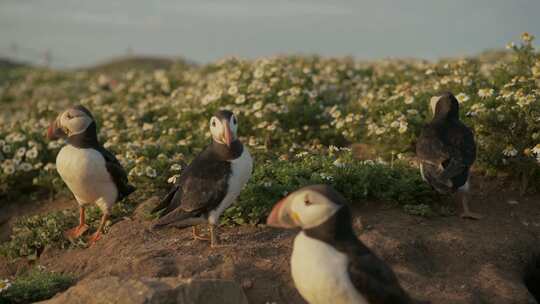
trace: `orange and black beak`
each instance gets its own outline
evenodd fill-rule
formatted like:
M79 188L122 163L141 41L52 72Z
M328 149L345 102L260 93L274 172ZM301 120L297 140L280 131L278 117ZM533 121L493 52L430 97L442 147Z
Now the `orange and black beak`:
M226 147L230 147L233 140L234 140L233 137L229 122L224 120L223 123L224 128L223 135L223 142L228 146Z
M291 200L289 195L278 202L273 208L270 214L267 219L267 225L272 227L287 228L293 228L298 226L298 224L292 211L290 208Z
M64 137L67 135L63 130L60 125L59 120L59 118L58 118L55 120L49 125L47 135L48 139L53 140L55 140L59 138Z

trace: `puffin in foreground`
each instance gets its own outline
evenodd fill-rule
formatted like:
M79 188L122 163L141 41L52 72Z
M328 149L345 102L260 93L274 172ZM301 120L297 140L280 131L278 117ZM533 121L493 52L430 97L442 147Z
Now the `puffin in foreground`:
M127 174L115 156L104 148L97 140L97 134L96 123L90 111L81 105L77 105L70 108L61 113L49 127L47 137L52 140L65 137L68 143L59 152L56 159L57 171L75 197L79 205L80 219L78 226L65 232L66 237L72 240L80 237L88 228L85 222L85 205L92 203L96 203L103 213L98 229L89 240L89 245L93 245L101 236L106 221L114 204L135 191L135 187L128 184Z
M220 110L210 120L210 129L213 141L183 171L170 191L152 213L159 212L159 217L151 227L155 229L170 226L181 228L192 226L193 239L208 240L197 234L195 225L208 223L210 228L210 242L212 247L217 246L219 241L216 231L220 215L234 202L249 179L252 172L253 162L249 152L243 144L238 140L237 135L238 122L236 117L230 110Z
M352 225L351 213L343 197L331 187L326 185L312 185L300 189L290 194L275 205L267 220L267 224L272 227L291 228L299 227L303 230L295 237L291 261L291 272L296 287L304 299L311 304L350 304L354 303L367 304L382 303L387 304L415 303L401 287L392 269L374 254L358 239L353 230Z
M452 93L446 92L440 96L432 98L431 106L434 116L431 122L425 125L416 145L416 153L420 163L422 178L441 194L456 194L463 207L462 218L481 219L481 215L470 211L468 203L470 169L476 159L476 146L473 133L459 118L459 103Z

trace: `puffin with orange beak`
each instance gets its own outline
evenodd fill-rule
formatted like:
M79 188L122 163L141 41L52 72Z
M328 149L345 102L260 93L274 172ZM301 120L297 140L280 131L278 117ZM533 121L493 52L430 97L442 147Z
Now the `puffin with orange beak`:
M249 152L243 144L237 139L237 132L238 122L236 116L228 110L220 110L210 120L210 129L212 136L212 143L203 150L181 174L177 181L170 191L153 211L160 216L153 224L151 228L156 229L171 226L179 228L192 227L193 239L209 240L197 234L196 225L205 223L209 223L210 233L210 242L212 247L219 246L219 239L216 231L220 215L234 202L249 179L252 172L253 162Z
M49 126L47 136L51 140L66 138L67 144L59 151L56 160L57 171L75 197L79 205L80 216L79 225L65 232L65 236L70 239L79 238L88 228L85 219L85 207L91 203L97 204L103 213L98 229L89 240L90 246L100 239L106 221L114 204L134 191L134 187L128 184L127 174L115 156L104 148L98 141L97 136L96 123L90 111L79 104L70 108L59 114L55 121Z
M304 299L311 304L319 304L386 303L390 304L415 303L401 287L392 269L359 240L353 231L351 213L342 195L328 185L312 185L300 189L290 194L275 205L267 220L268 226L284 228L301 228L301 232L295 237L291 261L291 273L296 287Z

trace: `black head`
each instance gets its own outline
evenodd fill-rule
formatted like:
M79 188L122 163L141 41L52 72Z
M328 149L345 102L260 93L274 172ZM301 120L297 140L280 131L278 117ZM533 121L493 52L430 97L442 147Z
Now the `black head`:
M55 121L50 124L48 131L48 137L51 139L56 139L61 137L65 137L69 138L75 136L81 135L91 128L92 132L95 132L95 121L93 116L88 109L81 105L77 105L69 108L59 114Z
M434 106L434 120L459 120L459 103L453 94L449 92L443 92L439 97Z

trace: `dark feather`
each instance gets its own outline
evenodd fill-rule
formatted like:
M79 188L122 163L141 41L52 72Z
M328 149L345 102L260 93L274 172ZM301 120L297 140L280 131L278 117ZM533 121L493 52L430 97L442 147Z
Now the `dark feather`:
M324 223L314 228L305 230L306 235L320 240L332 246L347 256L349 262L348 271L351 281L357 290L372 303L391 304L410 303L414 303L404 290L401 287L394 273L391 268L374 254L357 238L352 229L352 224L350 210L345 204L337 213Z
M206 214L219 206L227 193L228 185L228 181L231 171L231 164L228 160L234 159L240 156L243 150L243 145L238 141L234 141L229 149L226 145L214 142L205 148L182 173L177 182L166 196L154 210L156 212L160 211L160 219L157 220L156 225L164 225L173 224L176 220L182 220L188 217L198 217Z
M128 181L128 177L126 172L120 163L114 155L110 152L101 146L97 146L96 150L101 153L104 158L105 158L107 171L109 172L113 181L117 187L119 195L118 196L117 201L121 200L136 190L135 186L130 185Z
M417 141L416 150L417 156L422 163L423 167L423 172L426 179L437 191L444 193L454 191L465 184L468 178L470 168L476 159L476 145L472 131L459 120L459 105L454 96L449 93L445 93L438 102L433 120L423 128L423 130Z
M531 294L536 300L540 302L540 253L533 255L533 256L527 264L525 268L523 279L525 285Z

